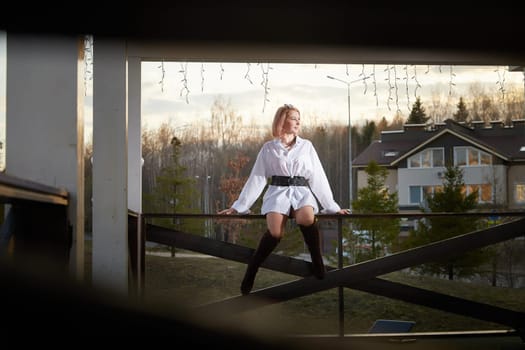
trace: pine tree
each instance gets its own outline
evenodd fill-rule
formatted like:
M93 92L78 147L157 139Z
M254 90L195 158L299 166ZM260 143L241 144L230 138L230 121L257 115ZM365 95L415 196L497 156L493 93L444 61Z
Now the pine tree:
M362 126L360 131L357 135L357 152L354 154L359 154L375 140L378 136L378 132L377 127L375 122L366 120L364 125Z
M425 113L425 109L422 105L420 98L418 96L412 107L412 109L408 118L407 119L406 123L409 124L423 124L427 122L429 118Z
M165 165L161 168L160 173L156 178L156 186L150 194L144 196L145 206L146 210L158 213L196 213L195 202L196 195L195 192L195 179L186 176L187 169L180 164L181 142L177 137L173 137L171 141L171 156ZM190 223L176 218L169 218L167 219L160 219L154 222L166 227L189 231L201 225L194 220Z
M382 220L375 218L363 218L355 220L354 225L356 236L352 241L357 245L370 247L370 250L356 249L356 262L376 258L392 248L395 244L400 231L398 219L388 219ZM385 186L385 181L388 174L388 170L378 165L375 161L371 161L365 170L368 177L368 186L358 190L358 199L353 202L353 211L356 213L393 213L398 211L397 207L398 201L397 192L390 193Z
M461 96L458 104L456 113L453 114L453 119L458 122L467 122L468 117L469 113L467 110L466 105L462 97Z
M464 213L476 208L478 193L474 192L467 195L464 191L463 173L459 167L448 165L445 171L444 180L442 188L432 194L426 196L427 208L432 212ZM405 247L410 248L424 245L475 231L478 227L477 221L470 217L453 216L455 217L434 217L426 219L420 221L417 228L411 232ZM437 262L422 265L417 268L420 272L436 275L446 275L451 281L456 276L469 276L475 273L477 268L491 259L490 249L486 248L469 252Z

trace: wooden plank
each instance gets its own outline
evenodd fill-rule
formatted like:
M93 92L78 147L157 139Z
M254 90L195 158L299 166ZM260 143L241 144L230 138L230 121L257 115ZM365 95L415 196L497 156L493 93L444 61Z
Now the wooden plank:
M47 203L62 205L67 205L69 196L66 190L45 185L31 181L18 178L0 172L0 197L5 201L10 202L14 200L24 200Z

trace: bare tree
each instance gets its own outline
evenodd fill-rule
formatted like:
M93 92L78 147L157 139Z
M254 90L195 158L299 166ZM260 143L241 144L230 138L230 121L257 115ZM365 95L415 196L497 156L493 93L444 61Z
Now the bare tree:
M220 95L215 100L211 110L211 133L212 139L216 141L219 147L223 147L227 145L238 143L240 139L242 128L242 116L238 114L232 107L230 101L226 102Z

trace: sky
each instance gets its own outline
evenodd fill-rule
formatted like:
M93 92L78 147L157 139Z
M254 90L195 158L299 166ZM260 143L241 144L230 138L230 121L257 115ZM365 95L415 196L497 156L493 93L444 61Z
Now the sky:
M348 119L354 125L362 124L366 120L378 121L384 115L390 122L398 110L406 119L418 95L427 111L431 112L432 105L437 98L441 104L448 104L451 114L455 111L460 96L467 96L469 88L474 84L482 86L485 90L502 96L501 91L517 90L523 95L524 81L524 72L509 72L507 66L464 66L388 65L300 64L208 62L142 62L142 126L151 129L168 122L175 128L185 128L196 122L205 123L209 121L211 108L215 100L220 97L229 102L234 111L242 116L245 123L255 123L269 128L276 108L286 103L295 105L301 112L303 124L337 122L348 126ZM0 142L5 142L5 34L0 31ZM92 141L92 79L85 79L87 91L85 98L85 141ZM350 111L347 96L348 90L346 82L350 82ZM341 80L328 79L329 75ZM88 65L92 62L88 53Z
M509 72L506 66L458 66L390 65L291 64L196 62L142 62L142 103L143 127L154 128L168 121L174 128L183 128L196 121L205 123L209 120L213 103L219 96L230 103L233 109L242 116L246 123L254 122L269 127L276 109L286 103L299 107L304 125L309 122L322 123L338 122L347 125L350 118L352 125L361 124L366 120L379 120L384 115L390 122L398 110L406 119L418 95L428 113L436 97L443 104L449 103L450 114L455 112L460 96L467 96L470 87L475 84L503 98L505 92L516 88L523 94L524 79L523 72ZM348 106L348 86L346 82L350 82L350 113ZM340 80L328 79L328 75Z

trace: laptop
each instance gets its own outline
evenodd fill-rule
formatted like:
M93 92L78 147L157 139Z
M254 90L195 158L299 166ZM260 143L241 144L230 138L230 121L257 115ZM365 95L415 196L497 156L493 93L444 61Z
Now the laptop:
M369 333L405 333L410 332L416 322L412 321L392 320L381 319L377 319L374 323L368 332Z

